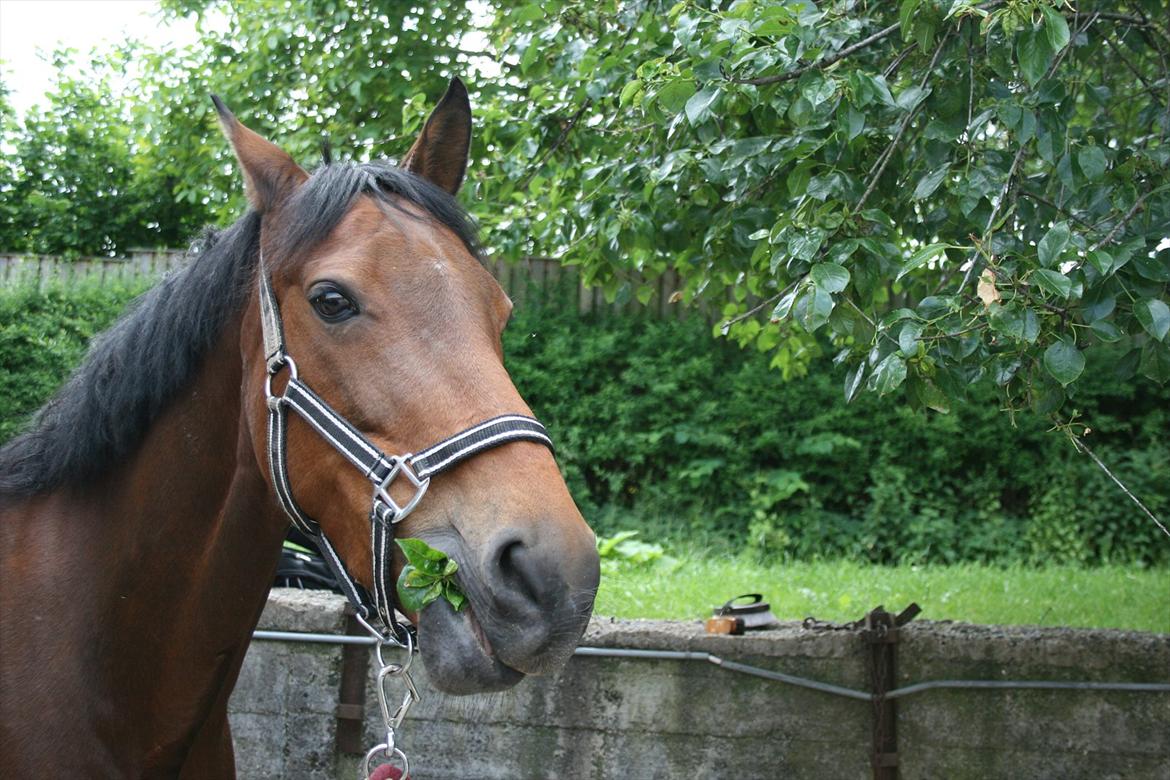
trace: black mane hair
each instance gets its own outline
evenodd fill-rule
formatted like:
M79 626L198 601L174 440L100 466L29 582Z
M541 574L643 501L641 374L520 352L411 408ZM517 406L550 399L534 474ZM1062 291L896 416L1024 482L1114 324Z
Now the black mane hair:
M261 216L252 210L225 231L207 230L188 253L188 265L169 276L132 304L115 325L94 339L81 366L34 417L28 429L0 448L0 497L17 498L38 494L65 484L90 482L137 450L149 428L172 399L189 382L231 318L239 313L253 286L257 264ZM479 257L476 225L453 197L420 177L388 164L331 162L320 167L291 198L282 213L277 257L265 260L271 266L291 262L329 235L360 194L370 195L383 207L403 211L402 199L417 206L436 222L454 232L474 256Z

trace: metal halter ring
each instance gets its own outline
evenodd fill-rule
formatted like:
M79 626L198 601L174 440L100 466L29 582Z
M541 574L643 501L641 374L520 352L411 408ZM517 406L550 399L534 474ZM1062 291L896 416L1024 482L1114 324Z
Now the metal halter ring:
M396 524L402 521L417 505L426 493L430 481L429 477L420 479L414 472L408 461L413 455L408 453L400 456L390 456L389 460L394 464L385 478L375 486L373 497L375 502L380 500L389 506L394 512L391 523ZM389 495L388 488L401 473L414 488L414 494L406 504L401 506Z
M272 390L272 380L275 375L279 373L281 368L287 366L290 380L297 379L298 375L297 367L295 362L290 355L285 354L280 357L280 362L275 362L269 365L265 381L265 397L271 401L274 397Z
M387 743L383 743L373 747L366 755L361 772L358 776L359 780L368 780L373 772L373 761L381 754L391 763L397 761L401 763L402 770L401 777L406 779L409 775L409 762L402 750Z

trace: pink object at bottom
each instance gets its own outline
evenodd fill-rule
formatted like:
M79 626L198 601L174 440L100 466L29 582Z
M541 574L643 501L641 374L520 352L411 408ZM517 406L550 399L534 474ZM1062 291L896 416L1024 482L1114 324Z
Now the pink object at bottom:
M403 778L402 771L400 768L392 764L383 764L375 769L374 772L370 775L369 780L410 780L407 778Z

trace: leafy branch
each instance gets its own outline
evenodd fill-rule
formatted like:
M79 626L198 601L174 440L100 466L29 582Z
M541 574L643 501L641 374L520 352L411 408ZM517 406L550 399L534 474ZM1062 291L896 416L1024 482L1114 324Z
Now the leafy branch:
M441 551L431 547L421 539L407 538L395 540L407 560L397 581L397 590L401 606L416 613L435 600L444 597L457 612L466 604L466 597L456 584L457 563Z

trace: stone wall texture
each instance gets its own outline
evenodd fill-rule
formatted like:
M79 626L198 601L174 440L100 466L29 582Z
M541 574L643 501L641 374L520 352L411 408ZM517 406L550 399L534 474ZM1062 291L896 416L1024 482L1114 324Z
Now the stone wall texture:
M555 677L527 679L510 692L455 698L431 689L421 662L412 666L423 700L413 708L399 736L418 780L517 778L869 778L872 704L742 674L699 660L655 660L577 656ZM899 699L897 711L899 775L908 778L1170 778L1170 693L1026 690L930 690ZM1115 631L978 626L920 621L903 628L897 651L898 686L942 679L1170 682L1170 635ZM336 742L342 651L337 645L258 641L252 645L230 706L240 778L354 779L362 755L339 751ZM861 690L868 690L867 648L855 632L806 630L796 624L740 637L706 635L699 622L619 621L596 617L581 644L589 647L701 651L728 660ZM343 599L320 592L275 590L259 627L273 630L344 633ZM365 747L381 741L371 663L366 694Z

